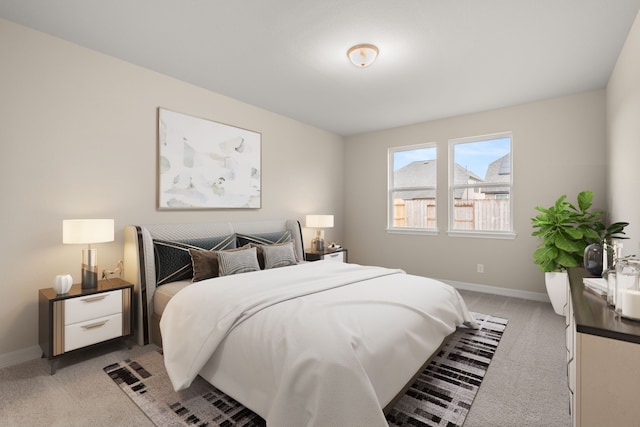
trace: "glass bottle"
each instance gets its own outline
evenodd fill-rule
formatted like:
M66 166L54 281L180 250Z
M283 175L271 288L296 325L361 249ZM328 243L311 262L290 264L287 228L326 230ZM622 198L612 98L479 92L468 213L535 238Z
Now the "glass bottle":
M603 242L603 244L597 243L591 244L586 247L584 252L583 259L583 264L586 270L591 274L595 276L601 276L604 270L606 270L605 262L606 258L606 242Z
M640 269L640 260L627 258L618 260L616 270L615 312L619 315L631 314L630 318L636 315L635 301L635 296L639 289Z
M622 244L614 241L612 250L613 254L612 261L611 265L602 273L602 278L606 280L607 286L607 301L608 305L615 307L615 303L616 267L618 260L622 258Z

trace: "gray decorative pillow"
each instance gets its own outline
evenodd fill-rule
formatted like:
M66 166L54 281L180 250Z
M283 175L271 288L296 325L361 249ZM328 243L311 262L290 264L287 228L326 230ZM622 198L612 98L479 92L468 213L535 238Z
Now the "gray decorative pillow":
M258 248L258 259L261 269L265 269L263 254L261 248L267 245L276 245L285 244L289 242L292 242L294 246L294 254L297 262L301 261L300 260L295 249L295 242L292 238L291 231L287 230L285 231L250 235L237 233L236 235L237 241L237 247L243 246L249 244Z
M219 272L220 276L224 276L260 270L257 257L257 251L255 247L240 251L230 252L218 251L217 253L219 266Z
M296 265L297 263L293 247L293 242L288 242L290 243L275 245L264 245L260 247L264 257L264 268L267 269Z
M189 253L191 257L193 272L193 277L192 282L196 282L210 278L214 278L220 275L219 270L218 251L214 251L195 249L189 249ZM223 252L233 252L247 249L251 247L248 245L244 247L226 250Z

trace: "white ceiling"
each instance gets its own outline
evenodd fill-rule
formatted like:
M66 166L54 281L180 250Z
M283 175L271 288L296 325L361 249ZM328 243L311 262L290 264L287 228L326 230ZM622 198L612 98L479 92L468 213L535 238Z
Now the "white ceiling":
M604 87L640 6L639 0L0 0L0 17L10 20L147 68L344 136L474 112ZM358 42L378 45L381 54L372 66L360 70L348 62L346 50Z

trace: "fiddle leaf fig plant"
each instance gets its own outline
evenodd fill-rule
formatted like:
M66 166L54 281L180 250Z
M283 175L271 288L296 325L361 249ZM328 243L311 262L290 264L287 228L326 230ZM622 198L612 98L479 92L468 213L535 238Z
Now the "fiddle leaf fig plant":
M593 199L593 191L581 191L577 197L577 206L567 201L565 195L559 197L551 207L547 208L540 206L536 206L536 210L541 213L530 220L535 231L531 235L540 237L541 241L534 253L534 262L539 266L540 270L545 272L560 271L570 267L581 266L585 249L590 243L601 242L601 234L606 228L602 222L603 210L590 211Z

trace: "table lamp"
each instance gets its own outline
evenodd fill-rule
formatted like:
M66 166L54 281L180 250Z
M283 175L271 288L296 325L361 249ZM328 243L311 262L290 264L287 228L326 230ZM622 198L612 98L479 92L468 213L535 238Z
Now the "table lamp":
M114 240L114 219L79 219L75 220L63 220L63 244L86 244L89 246L82 251L81 277L81 288L88 289L97 287L98 278L97 277L98 268L97 263L97 249L90 247L92 243L110 242Z
M330 228L334 226L334 215L306 215L306 226L310 228L316 228L316 234L315 238L311 241L311 249L316 252L320 252L324 251L324 228Z

